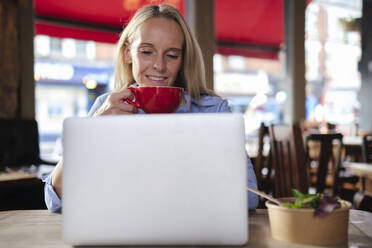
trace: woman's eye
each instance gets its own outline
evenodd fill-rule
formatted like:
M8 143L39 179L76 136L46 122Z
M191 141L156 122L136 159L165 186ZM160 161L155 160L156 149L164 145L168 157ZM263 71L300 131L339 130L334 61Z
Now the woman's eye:
M176 55L169 54L167 55L169 58L176 59L180 56Z
M143 53L141 54L149 55L153 52L150 51L143 50L139 52Z

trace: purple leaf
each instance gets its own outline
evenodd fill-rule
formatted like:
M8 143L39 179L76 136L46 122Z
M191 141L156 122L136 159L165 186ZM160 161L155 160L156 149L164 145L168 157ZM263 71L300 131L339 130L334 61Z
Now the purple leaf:
M338 205L338 201L337 197L323 196L319 201L317 208L315 209L314 216L325 216L332 212L334 208Z

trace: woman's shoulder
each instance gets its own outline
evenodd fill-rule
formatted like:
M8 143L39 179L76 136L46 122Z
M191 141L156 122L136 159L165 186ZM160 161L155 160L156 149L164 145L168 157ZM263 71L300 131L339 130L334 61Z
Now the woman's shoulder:
M212 106L218 104L219 104L224 101L227 101L218 96L206 95L202 95L198 101L195 102L197 102L202 106Z
M196 105L207 112L230 112L230 109L228 105L228 101L218 96L207 95L203 95L199 100L192 100L192 103Z

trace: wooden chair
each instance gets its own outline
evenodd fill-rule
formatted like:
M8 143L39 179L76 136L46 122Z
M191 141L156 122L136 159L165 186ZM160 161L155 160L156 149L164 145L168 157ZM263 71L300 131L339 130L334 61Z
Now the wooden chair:
M269 136L269 128L263 124L262 122L258 131L258 150L256 159L254 165L254 169L256 174L258 189L267 193L270 193L271 189L271 173L272 169L271 160L271 156L270 151L268 155L269 156L265 156L264 151L264 141L265 137ZM266 168L267 173L262 173L264 172Z
M316 192L323 193L327 185L332 188L333 182L328 182L328 175L334 175L333 170L337 170L336 167L336 163L338 163L341 155L342 145L342 134L338 133L329 133L325 134L317 133L312 133L306 137L307 153L309 155L309 143L314 142L318 143L319 147L319 153L318 158L312 158L317 165L316 168L316 179L315 184ZM335 148L334 143L336 143L336 155L333 154ZM329 166L331 163L331 167Z
M37 177L36 173L40 164L56 164L49 162L43 161L40 157L38 127L37 122L33 120L7 119L0 119L0 203L0 211L9 210L32 209L46 209L44 201L44 183Z
M363 137L362 150L362 154L363 162L368 163L372 163L372 137L370 134L369 136L365 136Z
M275 171L274 196L277 197L285 197L292 196L291 189L295 188L304 193L308 193L309 186L308 181L308 161L306 157L301 129L297 123L292 125L270 125L269 129L271 146L273 167Z
M5 170L5 168L19 168L25 166L45 164L49 164L54 165L55 163L44 161L40 158L39 141L38 126L35 120L7 119L0 119L0 170Z
M372 136L370 135L365 135L367 136L363 136L362 149L362 156L363 162L368 163L372 163ZM366 188L366 179L363 175L363 177L361 177L361 191L364 192Z
M338 195L343 188L346 183L350 184L355 191L356 187L356 183L359 181L359 177L350 175L347 174L345 170L342 166L342 154L343 146L342 141L343 135L340 133L332 133L322 134L314 133L307 136L307 142L314 141L319 142L320 150L317 165L315 188L318 193L323 193L327 187L332 189L332 195Z

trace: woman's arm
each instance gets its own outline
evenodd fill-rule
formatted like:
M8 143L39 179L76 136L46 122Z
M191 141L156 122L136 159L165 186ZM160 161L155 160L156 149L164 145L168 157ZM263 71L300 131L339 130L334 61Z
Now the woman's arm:
M52 184L51 184L54 190L60 199L62 198L62 180L63 162L63 157L58 163L54 169L51 176L52 178Z
M253 166L247 154L246 153L247 159L247 185L256 189L257 189L257 185L255 173L253 167ZM248 208L251 210L256 209L258 206L258 196L252 192L251 192L247 190L248 200Z

